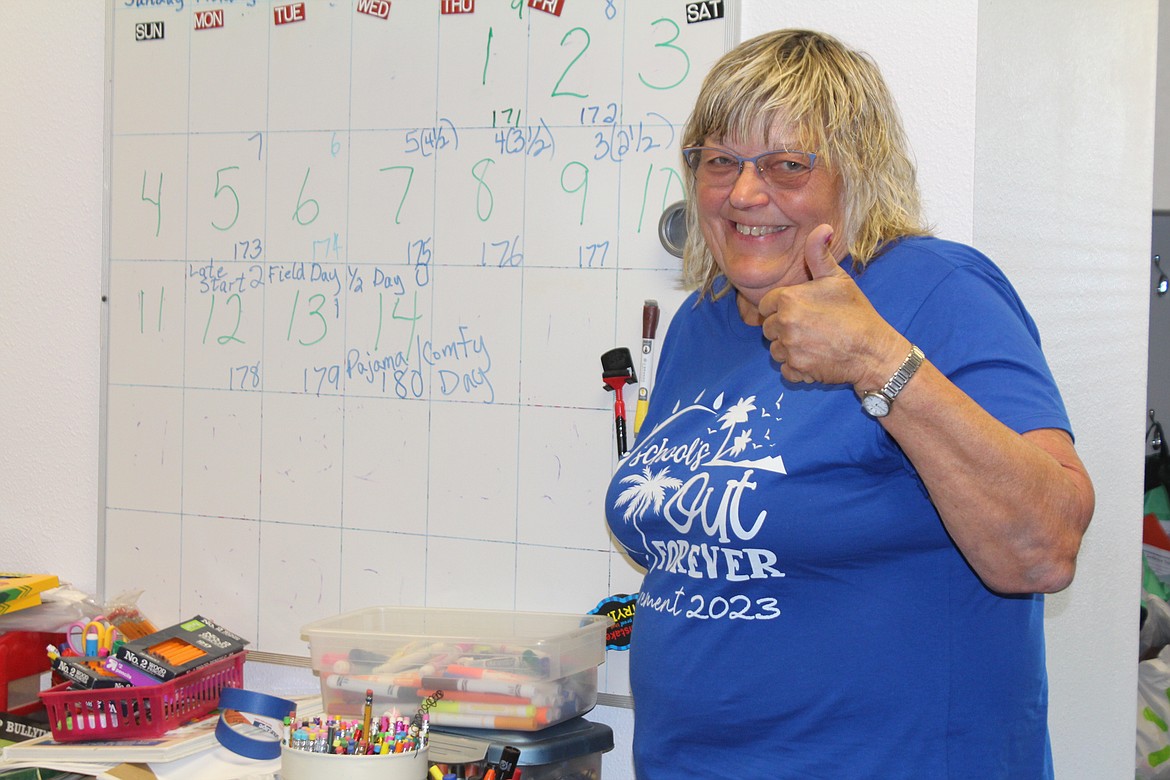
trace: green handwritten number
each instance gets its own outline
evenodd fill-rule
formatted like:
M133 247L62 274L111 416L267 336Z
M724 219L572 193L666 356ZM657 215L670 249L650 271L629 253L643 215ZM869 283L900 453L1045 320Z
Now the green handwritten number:
M473 165L472 174L478 183L476 194L476 209L477 215L481 222L486 222L490 217L494 209L494 195L490 187L485 180L487 168L495 162L492 158L483 158ZM483 200L486 195L486 214L484 209L485 201Z
M486 85L486 76L491 53L491 46L493 35L493 28L489 26L485 56L481 84Z
M668 24L674 28L674 34L670 39L664 42L654 44L654 48L668 48L677 51L683 57L683 74L673 83L665 85L652 84L645 79L640 71L638 77L642 84L651 89L660 90L668 90L678 86L686 79L689 74L691 64L689 56L685 50L678 46L674 45L680 34L680 29L677 23L668 18L660 18L651 23L652 27L662 23Z
M380 340L384 316L384 309L383 292L378 292L378 316L375 340L374 345L374 353L378 352L380 345Z
M583 226L588 191L589 169L585 164L575 161L565 165L561 172L560 181L560 185L565 192L570 194L578 192L582 192L579 224ZM580 180L575 186L570 188L566 183L566 174L570 168L577 168L581 169Z
M419 291L415 290L413 296L413 316L398 316L398 307L402 300L401 297L396 298L394 307L392 313L392 319L407 321L411 322L411 331L405 355L405 360L409 363L411 350L415 340L415 332L417 327L417 323L421 316L418 312L417 298Z
M511 0L511 9L516 11L518 20L523 18L524 0Z
M319 320L321 327L321 333L315 340L308 341L298 338L298 342L303 346L312 346L325 338L328 330L328 323L321 311L326 301L326 296L317 292L309 298L310 311L308 313L310 317L314 317ZM296 317L300 293L298 289L294 298L286 340L291 340L292 333Z
M146 296L145 291L140 289L139 292L139 328L140 334L144 334L145 310L145 300ZM160 287L158 312L156 330L162 332L164 302L165 298L165 287Z
M242 318L242 298L238 293L234 293L228 297L228 304L234 301L236 305L236 316L234 328L230 334L217 336L216 342L222 346L232 342L243 344L245 342L237 336ZM206 344L209 330L214 317L216 301L216 295L212 293L208 316L202 338L202 343Z
M221 174L230 171L239 171L239 166L231 166L219 169L216 171L216 186L213 198L218 198L225 189L231 196L234 202L234 215L228 225L222 227L213 220L211 223L214 228L221 231L226 231L235 225L238 219L240 211L240 202L237 194L234 188L230 185L221 183Z
M570 36L579 31L585 36L584 45L574 58L568 64L555 84L551 95L552 97L563 96L571 96L581 98L587 98L588 94L579 93L566 91L564 92L559 91L562 82L570 70L584 54L589 47L591 42L591 37L586 29L579 27L575 27L566 32L559 44L563 47Z
M390 166L379 169L379 172L383 172L399 170L403 170L407 171L407 179L406 184L395 214L395 224L400 224L400 215L412 182L414 170L414 166L401 165L403 166Z
M235 324L231 334L218 336L217 343L221 345L225 345L231 342L245 343L237 337L242 317L242 298L238 293L234 293L226 299L229 304L234 301L236 305L236 311Z
M202 344L206 344L208 332L213 318L215 307L216 296L212 293L210 304L208 317L206 322L202 340Z
M311 169L307 167L306 172L298 197L298 202L293 217L300 225L304 226L310 224L316 220L319 215L320 209L318 202L313 198L305 199L304 195ZM306 219L302 219L301 211L310 204L313 209L313 217Z
M156 227L155 236L159 237L161 226L161 192L163 179L163 175L160 171L156 199L152 199L147 196L145 190L147 173L144 169L141 192L141 200L153 204L156 208Z
M685 195L683 182L677 171L671 167L666 167L660 170L667 177L663 190L661 210L665 211L672 181L678 183L680 193ZM647 204L651 178L655 167L650 163L644 184L642 201L638 224L636 233L641 233Z

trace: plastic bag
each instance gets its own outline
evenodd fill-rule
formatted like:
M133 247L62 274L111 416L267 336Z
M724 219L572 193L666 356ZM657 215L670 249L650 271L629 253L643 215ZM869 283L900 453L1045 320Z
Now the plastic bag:
M1170 647L1164 647L1157 657L1139 663L1137 716L1136 761L1136 780L1170 780Z
M1170 605L1162 598L1147 591L1144 595L1144 603L1147 613L1139 633L1139 662L1157 657L1164 647L1170 644Z
M87 620L97 614L96 608L88 594L73 588L66 584L42 592L40 605L0 615L0 632L19 631L61 632L69 623L80 620Z
M11 631L29 631L62 632L73 622L103 618L108 620L128 639L138 638L158 630L136 605L143 590L129 590L104 603L100 603L90 594L77 590L67 583L48 590L41 593L42 604L6 614L0 616L0 633Z

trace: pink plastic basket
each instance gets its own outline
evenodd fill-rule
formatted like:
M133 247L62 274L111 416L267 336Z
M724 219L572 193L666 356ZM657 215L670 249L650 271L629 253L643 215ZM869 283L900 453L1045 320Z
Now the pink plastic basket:
M59 742L88 740L156 737L191 720L204 716L217 708L221 691L228 687L242 687L245 652L239 652L164 683L129 687L92 690L69 690L69 682L41 692L40 696L45 705L53 738Z

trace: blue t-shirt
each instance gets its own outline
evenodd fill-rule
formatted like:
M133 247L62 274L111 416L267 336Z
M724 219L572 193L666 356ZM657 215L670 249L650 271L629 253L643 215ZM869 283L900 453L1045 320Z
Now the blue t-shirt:
M688 299L676 314L664 342L647 418L611 483L606 501L609 527L634 560L648 569L637 602L630 653L635 719L634 754L638 780L674 780L692 774L761 778L1024 779L1050 778L1042 595L1000 596L984 587L950 539L915 470L880 424L865 415L851 386L787 384L772 361L761 328L745 325L731 293L716 302ZM854 277L884 319L924 351L931 362L992 415L1017 432L1041 428L1070 429L1063 404L1041 351L1036 328L1008 281L988 259L971 248L933 238L903 239Z

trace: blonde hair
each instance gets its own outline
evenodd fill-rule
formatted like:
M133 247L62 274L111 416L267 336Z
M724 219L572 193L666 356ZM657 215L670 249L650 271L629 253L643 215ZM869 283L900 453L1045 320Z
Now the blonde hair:
M777 30L746 41L722 57L704 79L696 104L682 134L682 147L704 145L709 137L731 142L762 138L766 143L797 142L801 149L818 154L815 165L841 177L844 224L835 227L842 234L854 263L863 266L879 254L890 241L903 236L929 234L922 217L915 169L896 106L876 64L867 54L850 49L829 35L806 30ZM699 229L693 175L685 176L687 238L684 250L683 285L710 295L720 271ZM794 128L797 138L772 138L774 128L780 122Z

